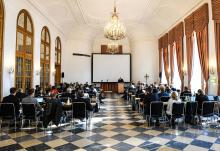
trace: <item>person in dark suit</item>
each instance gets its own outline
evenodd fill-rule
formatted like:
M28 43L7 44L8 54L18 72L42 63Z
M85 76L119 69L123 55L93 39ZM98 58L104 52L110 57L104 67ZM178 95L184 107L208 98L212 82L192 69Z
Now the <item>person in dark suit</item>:
M84 97L84 93L83 90L79 90L78 93L77 99L76 102L84 102L86 105L86 110L88 111L92 111L93 110L92 106L90 102L90 98L88 98Z
M24 93L22 88L20 88L19 90L18 88L16 95L15 95L19 100L20 103L24 97L25 99L26 95L25 93Z
M124 82L124 80L120 77L118 80L118 82Z
M199 115L200 113L201 115L202 106L203 102L208 101L209 101L209 100L208 96L204 94L203 90L199 89L196 95L195 101L199 102L198 103L198 110L197 110Z
M184 89L185 90L181 92L180 96L192 96L192 94L190 90L188 89L189 88L185 86Z
M165 87L164 86L160 86L160 93L158 94L160 98L163 97L168 97L170 95L166 92L165 91Z
M156 89L152 89L150 86L148 89L148 93L145 98L145 114L148 115L150 114L150 103L154 101L159 101L158 90ZM159 120L160 119L156 118L156 126L159 126ZM148 122L150 122L152 121L148 121L150 120L148 119L147 118Z
M73 91L72 90L69 86L69 88L67 88L66 92L61 95L61 97L66 98L71 98L72 102L75 98L75 94L71 92Z
M83 90L79 90L78 92L77 99L74 100L74 102L84 102L86 105L86 112L87 110L86 115L87 119L88 117L89 113L88 115L89 111L93 111L93 108L91 104L89 96L88 98L86 97L84 97L84 93Z
M20 113L19 111L20 107L19 99L15 96L17 91L17 89L13 87L11 88L10 89L10 95L3 98L2 103L13 103L15 108L15 113L18 118Z

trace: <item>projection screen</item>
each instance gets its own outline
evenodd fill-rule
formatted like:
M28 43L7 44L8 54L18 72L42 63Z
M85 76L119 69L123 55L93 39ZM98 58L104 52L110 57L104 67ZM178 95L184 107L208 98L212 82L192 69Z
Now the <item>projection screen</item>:
M118 82L118 79L121 77L124 81L125 82L130 82L131 78L131 55L129 54L93 54L92 57L92 82Z

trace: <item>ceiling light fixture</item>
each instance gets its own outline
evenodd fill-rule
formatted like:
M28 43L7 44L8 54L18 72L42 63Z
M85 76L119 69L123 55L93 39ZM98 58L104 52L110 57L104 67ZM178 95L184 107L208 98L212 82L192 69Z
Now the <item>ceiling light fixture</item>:
M104 36L109 39L112 40L120 40L125 38L126 28L124 26L119 20L118 14L116 10L116 0L114 0L114 11L112 13L111 19L109 23L104 27Z

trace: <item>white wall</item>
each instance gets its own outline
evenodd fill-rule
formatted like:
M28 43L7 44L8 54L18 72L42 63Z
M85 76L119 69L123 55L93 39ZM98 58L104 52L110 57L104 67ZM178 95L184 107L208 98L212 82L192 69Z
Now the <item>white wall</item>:
M79 53L84 54L91 55L91 41L86 39L82 39L76 40L69 40L67 43L67 50L63 55L63 61L62 63L63 67L63 71L65 74L64 82L81 82L79 83L91 82L91 57L79 56L73 56L73 52L75 53Z
M157 40L149 38L149 39L146 38L142 40L134 40L131 42L132 56L132 81L136 83L137 81L146 82L146 80L144 76L147 74L149 75L148 84L150 83L157 82L159 81L158 77L159 69L159 65L158 60L159 57Z
M4 33L3 60L3 87L2 85L3 92L3 96L9 95L9 91L10 87L14 86L15 81L14 78L14 74L9 75L8 71L10 67L11 67L15 68L15 64L16 34L16 26L17 16L20 10L25 9L30 13L33 22L34 28L34 59L33 72L34 70L33 79L33 86L41 84L40 83L40 76L36 75L36 71L40 69L40 43L41 31L43 27L43 26L47 26L49 28L51 39L51 70L54 70L55 46L55 40L57 36L60 36L62 44L62 51L65 52L65 36L44 16L34 7L27 1L25 0L21 0L17 1L13 0L5 0L3 1L5 8L5 18ZM54 84L54 77L52 73L52 71L50 77L51 84Z

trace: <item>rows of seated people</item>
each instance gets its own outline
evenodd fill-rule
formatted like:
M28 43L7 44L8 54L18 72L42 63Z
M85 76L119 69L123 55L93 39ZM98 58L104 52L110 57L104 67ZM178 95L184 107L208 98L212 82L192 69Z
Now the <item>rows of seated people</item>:
M196 94L192 94L188 87L184 87L183 91L181 93L181 91L167 85L158 85L156 84L146 85L142 83L138 82L136 86L133 82L129 85L125 91L123 97L126 101L126 99L130 99L131 95L135 95L138 98L140 98L140 103L142 108L144 108L144 113L145 115L149 115L151 102L161 101L167 103L163 103L165 104L165 108L166 117L171 118L173 107L174 102L175 103L180 103L184 102L189 101L197 102L197 106L198 124L201 124L201 119L200 115L202 111L203 103L209 101L214 101L214 96L212 100L209 100L209 98L204 92L202 89L199 89ZM193 124L195 124L194 120L191 119L193 118L189 115L185 115L185 119L186 123ZM175 118L170 119L172 120L172 126L175 126ZM156 119L156 126L160 126L159 120L160 119ZM135 109L134 104L132 107L134 111ZM219 113L219 108L217 108L217 109ZM152 121L147 121L150 122Z
M95 98L95 100L97 95L100 103L103 103L102 100L104 98L103 93L98 90L93 86L95 85L90 85L87 83L83 84L75 83L68 84L67 83L63 84L58 85L60 86L56 86L48 87L45 91L40 87L38 86L37 85L35 89L31 88L26 91L26 93L23 93L22 89L17 90L15 87L10 88L10 93L8 96L4 97L1 103L12 103L14 106L16 119L18 120L21 119L22 114L22 104L34 104L37 113L36 114L41 120L46 119L46 113L50 110L52 110L48 108L48 103L52 103L57 104L58 108L59 106L62 108L58 111L56 116L61 118L61 116L65 116L66 115L65 111L70 110L72 109L71 104L75 102L84 102L86 106L86 110L88 114L91 110L92 111L98 111L98 102L97 102L91 102L91 98ZM0 110L0 115L3 114L3 110ZM6 110L5 110L7 112L11 112ZM58 121L57 125L60 122ZM93 104L95 103L95 105L91 105ZM55 110L52 111L56 112ZM55 114L57 113L52 113Z

